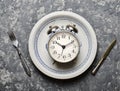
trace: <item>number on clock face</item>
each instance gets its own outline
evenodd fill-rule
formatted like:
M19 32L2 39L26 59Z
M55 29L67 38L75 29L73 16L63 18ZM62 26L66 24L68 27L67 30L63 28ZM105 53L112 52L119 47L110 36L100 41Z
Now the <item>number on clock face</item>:
M68 32L60 32L56 33L56 34L52 36L48 43L48 50L50 55L55 61L63 63L69 62L76 58L78 54L80 49L79 48L79 43L76 37L72 34Z

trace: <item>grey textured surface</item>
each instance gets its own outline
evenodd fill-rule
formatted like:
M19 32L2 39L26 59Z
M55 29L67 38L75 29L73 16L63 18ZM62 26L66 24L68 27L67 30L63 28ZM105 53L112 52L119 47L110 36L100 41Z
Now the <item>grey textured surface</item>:
M120 91L120 0L0 0L0 91ZM40 72L37 69L33 64L30 58L27 47L27 44L31 30L34 25L40 18L49 13L54 11L58 11L59 10L63 10L72 11L86 18L93 27L96 33L97 38L98 42L98 49L96 58L93 64L92 65L84 74L73 79L67 80L56 80L48 77L44 75ZM7 31L12 30L13 30L17 36L17 37L21 44L20 45L25 55L25 56L29 61L27 62L30 67L32 72L32 76L31 78L26 75L20 62L20 60L15 49L13 47L8 37L7 32ZM96 75L94 76L91 75L91 69L93 69L98 61L98 60L108 45L114 38L117 38L117 43L116 45L101 67Z

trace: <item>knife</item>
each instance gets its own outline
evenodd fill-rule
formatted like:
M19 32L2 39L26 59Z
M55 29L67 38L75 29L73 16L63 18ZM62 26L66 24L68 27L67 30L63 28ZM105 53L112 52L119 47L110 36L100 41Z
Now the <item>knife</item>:
M95 75L101 65L107 57L112 49L116 43L116 39L114 39L110 44L104 53L101 57L98 63L94 69L92 70L92 74Z

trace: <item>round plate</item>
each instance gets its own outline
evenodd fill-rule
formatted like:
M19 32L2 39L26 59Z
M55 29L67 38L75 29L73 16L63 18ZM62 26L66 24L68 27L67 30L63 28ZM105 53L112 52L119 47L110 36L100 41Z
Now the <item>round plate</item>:
M35 65L41 72L50 77L58 79L69 79L77 76L81 74L87 70L92 63L95 57L97 49L97 42L95 33L93 29L89 23L82 17L79 15L72 12L66 11L58 11L49 14L45 16L36 23L32 30L30 34L29 41L29 52L32 60ZM48 36L47 32L49 28L49 26L55 26L57 25L63 27L67 25L74 25L72 24L76 25L77 30L78 28L78 33L75 35L77 36L81 46L80 47L80 52L77 58L73 61L69 63L63 64L58 63L54 63L53 59L50 57L46 46L48 42L50 37Z

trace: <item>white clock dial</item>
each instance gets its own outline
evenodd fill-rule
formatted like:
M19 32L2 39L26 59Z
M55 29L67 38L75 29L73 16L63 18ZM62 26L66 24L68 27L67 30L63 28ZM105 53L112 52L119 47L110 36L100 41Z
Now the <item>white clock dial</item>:
M79 47L79 43L77 39L72 33L68 32L59 32L57 33L51 37L51 38L48 43L48 51L50 55L55 61L63 63L69 62L75 59L79 53L80 48Z

